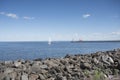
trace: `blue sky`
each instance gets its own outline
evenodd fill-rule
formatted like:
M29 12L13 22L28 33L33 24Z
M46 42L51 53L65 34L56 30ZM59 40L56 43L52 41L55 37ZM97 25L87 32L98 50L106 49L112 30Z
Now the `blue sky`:
M64 40L73 40L71 39L80 40L78 39L85 40L120 40L120 0L0 0L0 41L45 41L49 39L49 37L53 40L57 41Z

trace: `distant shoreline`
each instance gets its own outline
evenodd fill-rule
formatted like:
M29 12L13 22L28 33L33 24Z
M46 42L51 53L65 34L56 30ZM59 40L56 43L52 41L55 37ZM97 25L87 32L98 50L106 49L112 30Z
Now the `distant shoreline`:
M120 40L98 40L94 41L90 40L92 41L70 41L74 43L85 42L120 42Z
M64 41L51 41L54 42L120 42L120 40L89 40L77 41L73 41L67 40L69 41L64 40L66 41L62 40ZM49 42L47 41L0 41L1 42Z

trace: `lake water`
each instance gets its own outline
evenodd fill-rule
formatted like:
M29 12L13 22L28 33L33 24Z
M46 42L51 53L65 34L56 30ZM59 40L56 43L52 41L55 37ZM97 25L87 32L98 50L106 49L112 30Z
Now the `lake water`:
M102 51L111 50L118 48L120 48L120 42L84 42L76 43L72 43L68 41L69 42L54 42L50 45L48 45L48 42L0 42L0 60L4 61L5 60L10 60L25 59L25 60L30 59L30 60L38 58L56 57L63 57L67 54L83 54L90 53L98 51Z

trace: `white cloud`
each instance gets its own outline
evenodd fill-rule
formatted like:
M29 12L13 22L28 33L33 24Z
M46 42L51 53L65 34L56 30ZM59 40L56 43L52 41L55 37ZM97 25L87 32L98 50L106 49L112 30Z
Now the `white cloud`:
M5 15L12 18L18 19L18 16L17 15L12 13L9 13Z
M11 13L0 12L0 15L3 15L11 18L18 19L19 17L19 16L17 14ZM24 16L25 17L20 17L20 18L26 19L27 20L31 20L36 18L32 17Z
M84 13L83 18L87 18L91 16L90 14L85 14Z
M34 17L30 17L26 16L24 17L23 18L23 19L30 20L34 19Z
M18 19L18 16L16 14L12 13L10 13L0 12L0 14L5 16L10 17L16 19Z

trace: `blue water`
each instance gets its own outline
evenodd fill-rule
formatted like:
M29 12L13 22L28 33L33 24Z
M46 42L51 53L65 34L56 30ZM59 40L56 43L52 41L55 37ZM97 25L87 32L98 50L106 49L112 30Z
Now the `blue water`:
M48 42L0 42L0 60L4 61L5 60L11 60L26 59L24 60L30 59L30 60L38 58L56 57L63 57L67 54L83 54L99 51L114 50L112 49L120 48L120 42L82 42L78 43L64 42L54 42L50 45L48 45Z

